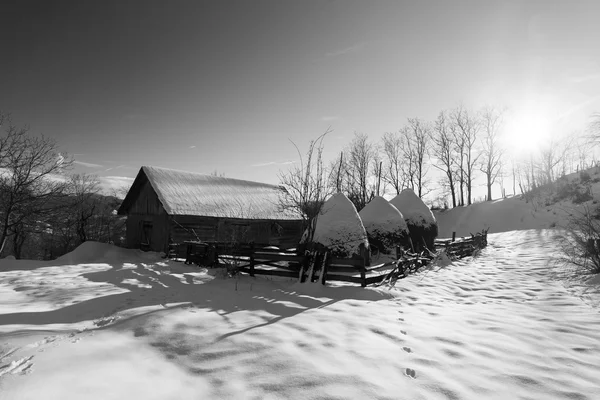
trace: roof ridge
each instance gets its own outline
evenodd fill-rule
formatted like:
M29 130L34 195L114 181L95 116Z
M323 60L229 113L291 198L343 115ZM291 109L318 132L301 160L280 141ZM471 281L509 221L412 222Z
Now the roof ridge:
M208 178L214 181L222 180L225 181L234 181L242 183L249 183L257 185L262 185L268 187L277 188L277 189L281 188L281 185L273 184L262 182L242 179L236 178L215 176L210 174L205 174L197 172L170 168L152 166L144 165L140 167L145 170L147 169L156 170L161 170L166 172L170 172L187 174L204 177Z

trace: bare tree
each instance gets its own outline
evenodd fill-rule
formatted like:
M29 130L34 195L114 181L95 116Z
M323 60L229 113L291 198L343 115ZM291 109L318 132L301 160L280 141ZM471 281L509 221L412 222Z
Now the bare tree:
M499 142L499 132L503 121L503 117L502 113L490 107L486 107L481 114L481 122L483 126L482 149L482 156L481 160L480 171L484 173L486 177L487 195L487 201L492 201L492 186L502 172L503 165L502 160L504 155L504 151Z
M376 196L382 195L386 190L386 184L385 180L382 187L383 167L383 159L380 150L379 146L375 145L372 163L372 180L373 178L372 187L373 187L372 192L374 192Z
M72 160L59 153L56 142L52 139L42 136L33 136L28 133L28 128L16 128L7 116L1 116L0 121L4 134L0 139L0 255L9 235L12 230L32 215L44 213L56 206L56 198L65 194L68 183L62 176L63 172L72 165Z
M99 195L100 189L97 177L85 174L76 174L71 176L70 184L71 188L71 193L73 204L72 210L76 212L76 228L80 243L82 243L88 240L89 236L89 224L92 219L100 214Z
M279 173L280 183L285 189L280 199L280 207L284 210L288 210L297 214L303 218L305 224L307 236L305 238L306 242L311 242L313 238L318 216L326 199L331 193L331 188L328 184L328 175L325 168L322 155L323 151L323 141L327 134L331 132L330 128L326 132L310 142L304 159L296 144L292 142L298 153L300 159L300 163L295 165L287 171Z
M474 169L477 164L481 154L475 147L477 142L480 126L480 122L477 117L468 111L461 105L451 113L451 119L455 129L455 133L457 137L457 149L460 153L460 171L461 193L461 202L464 206L464 200L462 190L463 184L467 192L467 205L472 204L472 186L474 178Z
M375 193L374 181L371 167L377 156L377 150L373 143L370 142L367 135L362 133L355 133L354 138L344 152L344 159L342 167L342 190L348 197L359 211L371 200Z
M555 136L550 136L549 141L540 148L539 161L538 167L545 183L551 183L556 179L557 172L561 170L561 164L565 163L568 155L572 148L572 140L570 136L562 138L558 138Z
M393 133L387 132L382 136L383 148L383 152L385 160L385 171L383 174L383 179L392 186L396 194L399 194L406 186L406 175L404 169L405 165L403 136L398 133Z
M414 171L414 181L418 196L421 197L424 195L425 188L427 184L426 177L428 170L426 160L427 162L429 156L428 149L428 142L431 135L431 130L429 125L421 119L415 118L408 118L408 126L410 129L411 135L407 139L408 144L407 148L409 148L411 153L410 158L412 160Z
M447 182L447 188L451 196L452 203L452 207L456 207L457 204L455 183L456 155L456 151L455 137L452 133L446 112L442 111L438 116L431 132L432 150L433 155L436 159L438 163L432 163L433 166L441 171L445 174Z

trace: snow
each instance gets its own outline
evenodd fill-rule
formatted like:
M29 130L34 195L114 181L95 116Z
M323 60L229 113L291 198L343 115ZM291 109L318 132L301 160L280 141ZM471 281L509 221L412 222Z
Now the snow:
M600 278L571 274L568 268L551 263L559 230L525 229L488 235L489 245L476 257L440 263L397 282L395 289L369 288L333 282L325 286L298 282L293 279L242 275L236 278L220 278L218 271L162 259L158 253L144 253L91 242L54 262L0 259L0 398L13 400L52 399L267 399L571 399L592 400L600 398L598 353L600 340ZM447 223L461 225L445 216Z
M575 210L581 210L583 205L577 205L570 202L564 202L554 205L546 206L532 202L527 202L519 197L512 197L489 202L477 203L467 207L458 207L445 211L435 213L439 229L439 237L452 237L452 232L456 232L457 236L469 236L484 229L489 228L489 233L495 233L526 229L563 228L567 226L567 217Z
M399 210L382 197L378 196L372 199L360 212L359 214L369 238L381 238L384 244L393 245L389 242L388 237L394 237L398 242L402 238L408 236L409 232L403 216Z
M404 234L408 234L408 228L401 212L381 196L376 196L359 212L359 215L367 232L372 229L384 232L403 232Z
M416 195L412 189L405 189L389 202L396 207L403 215L407 223L418 226L428 226L436 224L436 220L432 212L420 198Z
M354 254L361 254L359 248L362 243L368 249L369 246L365 229L355 207L349 199L342 193L338 193L333 195L324 203L320 214L317 219L313 242L322 244L340 255L351 256Z
M600 168L591 168L586 170L592 180L584 184L580 184L580 173L575 173L567 175L556 182L554 190L541 190L540 194L527 201L519 196L514 196L487 202L476 203L465 207L458 207L444 211L438 211L434 213L438 223L440 237L452 237L452 232L456 232L457 236L468 236L483 229L489 228L489 233L496 233L517 230L557 228L566 228L569 214L582 210L585 205L594 210L600 201ZM589 190L593 198L580 204L574 204L571 198L555 201L557 192L568 183L577 185L579 192Z

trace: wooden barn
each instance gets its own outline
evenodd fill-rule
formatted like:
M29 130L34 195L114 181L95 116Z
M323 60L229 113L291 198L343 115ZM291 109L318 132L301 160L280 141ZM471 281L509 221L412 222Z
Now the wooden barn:
M126 231L127 247L140 248L156 251L167 251L169 243L180 243L186 240L254 242L289 247L296 246L302 234L302 222L298 216L281 210L279 204L283 187L262 183L147 166L142 166L117 213L127 216Z

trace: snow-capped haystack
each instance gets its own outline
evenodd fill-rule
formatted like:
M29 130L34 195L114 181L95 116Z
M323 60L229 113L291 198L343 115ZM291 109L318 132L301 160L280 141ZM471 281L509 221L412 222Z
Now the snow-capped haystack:
M416 249L423 248L423 239L430 250L434 250L434 241L438 234L438 228L436 219L431 211L420 198L416 195L412 189L405 189L390 201L403 215L409 230L412 241Z
M314 245L321 245L329 249L334 256L339 257L349 258L353 256L361 256L363 258L369 247L366 231L353 203L342 193L337 193L330 197L323 205L321 212L318 217L316 223L315 231L312 243Z
M394 206L382 197L378 196L372 199L359 213L366 231L371 248L375 247L382 253L387 254L392 253L397 246L410 247L409 232L407 225L401 212Z

